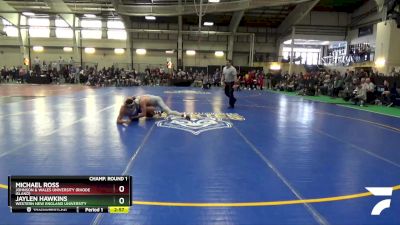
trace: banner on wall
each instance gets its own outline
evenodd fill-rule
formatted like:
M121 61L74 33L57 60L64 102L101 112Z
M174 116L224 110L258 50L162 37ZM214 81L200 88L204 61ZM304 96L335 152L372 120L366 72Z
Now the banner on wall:
M369 26L360 27L359 29L358 36L359 37L370 35L374 34L373 33L373 25L369 25Z

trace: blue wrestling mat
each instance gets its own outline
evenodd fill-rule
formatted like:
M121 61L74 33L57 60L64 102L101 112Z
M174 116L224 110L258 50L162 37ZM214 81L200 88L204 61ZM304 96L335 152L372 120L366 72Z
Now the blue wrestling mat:
M391 225L400 224L400 156L400 119L328 104L309 101L273 93L257 91L234 92L238 100L235 109L229 109L222 89L214 88L204 91L199 89L164 87L137 87L133 88L106 88L80 91L73 94L44 97L26 100L1 102L0 113L0 225L24 225L122 224L177 225L234 224L309 225L314 224L361 225ZM131 175L133 179L133 204L128 214L12 214L7 205L7 176L12 175L120 175ZM192 114L192 121L170 116L156 119L141 119L127 126L117 125L116 118L125 96L140 95L145 94L160 95L171 109ZM375 196L365 187L386 187L392 190L390 196ZM390 208L383 207L379 215L370 215L375 206L386 199L390 199Z

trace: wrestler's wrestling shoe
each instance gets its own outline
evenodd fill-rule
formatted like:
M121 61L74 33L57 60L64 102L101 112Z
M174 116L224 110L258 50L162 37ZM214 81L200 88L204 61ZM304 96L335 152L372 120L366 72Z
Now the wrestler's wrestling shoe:
M190 115L185 113L181 116L184 118L189 121L191 120Z

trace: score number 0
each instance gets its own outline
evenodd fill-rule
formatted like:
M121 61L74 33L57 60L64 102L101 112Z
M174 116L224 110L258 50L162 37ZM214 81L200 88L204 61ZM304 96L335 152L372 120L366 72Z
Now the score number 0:
M125 202L125 198L124 197L120 197L119 200L118 199L119 204L123 205ZM118 190L120 193L124 193L125 189L125 187L123 186L119 186Z

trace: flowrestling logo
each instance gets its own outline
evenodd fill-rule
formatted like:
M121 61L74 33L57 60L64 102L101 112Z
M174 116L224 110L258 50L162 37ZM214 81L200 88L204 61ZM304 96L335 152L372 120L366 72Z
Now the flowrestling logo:
M389 197L387 196L392 196L393 188L391 187L366 187L366 188L372 195L377 196L384 196ZM371 212L371 215L375 216L379 216L381 214L383 210L390 208L391 203L391 199L389 198L387 198L377 203L374 207Z
M195 135L198 135L203 132L212 130L228 128L234 127L232 121L245 121L244 117L236 113L191 113L190 116L191 120L187 120L184 118L177 116L170 116L162 115L162 120L155 123L159 127L170 128L177 129L189 132Z

